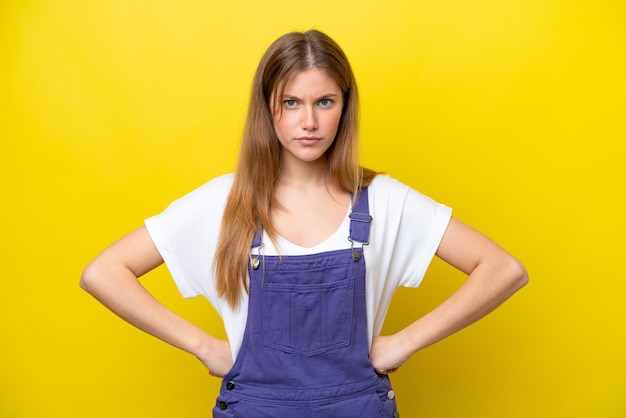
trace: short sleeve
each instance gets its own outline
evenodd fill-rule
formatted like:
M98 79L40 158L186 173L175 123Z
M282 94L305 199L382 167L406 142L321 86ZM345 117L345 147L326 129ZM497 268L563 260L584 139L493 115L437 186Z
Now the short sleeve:
M232 175L225 175L214 179L197 189L170 204L164 212L145 220L145 225L154 243L162 257L181 294L185 297L192 297L200 295L206 296L213 304L217 308L219 304L214 289L213 261L219 235L225 203L232 184Z
M419 286L437 250L449 223L452 212L450 208L437 202L413 189L409 188L406 195L401 216L397 239L397 247L400 270L404 272L401 276L399 285L407 287L415 287Z

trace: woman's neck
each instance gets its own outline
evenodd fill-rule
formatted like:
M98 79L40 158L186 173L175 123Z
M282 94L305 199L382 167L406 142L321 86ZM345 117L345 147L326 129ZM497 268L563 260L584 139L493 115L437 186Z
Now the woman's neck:
M287 161L283 160L280 168L278 182L280 184L288 184L293 186L306 188L311 187L317 187L321 186L328 187L330 179L328 163L324 157L317 160L309 162L297 161Z
M298 164L284 164L281 169L274 197L275 204L271 210L272 223L277 233L290 242L303 247L311 248L319 244L335 233L343 221L349 208L351 195L340 187L336 181L330 176L327 161L319 161L312 162L298 162Z

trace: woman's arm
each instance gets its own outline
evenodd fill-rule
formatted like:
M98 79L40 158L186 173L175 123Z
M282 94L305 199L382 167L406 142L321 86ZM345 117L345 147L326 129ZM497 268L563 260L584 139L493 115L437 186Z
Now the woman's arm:
M232 366L232 359L229 344L225 341L216 339L198 327L190 323L174 313L159 302L142 286L138 278L164 262L145 228L141 227L113 244L94 259L85 269L80 280L80 286L116 314L134 326L168 343L192 354L202 361L213 376L223 376Z
M375 369L380 372L388 373L394 371L414 353L458 331L486 315L506 300L528 282L528 275L523 265L515 258L484 235L456 219L452 218L438 249L437 254L440 258L469 275L465 283L449 298L436 308L401 331L391 336L382 336L374 338L370 355Z

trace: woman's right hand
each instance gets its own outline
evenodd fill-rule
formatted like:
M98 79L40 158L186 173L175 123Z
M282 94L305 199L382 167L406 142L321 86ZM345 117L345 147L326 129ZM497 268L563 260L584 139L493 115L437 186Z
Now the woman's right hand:
M213 339L212 343L207 345L205 352L199 354L197 357L204 365L208 370L210 375L219 378L224 377L229 372L233 365L233 359L228 341L216 339Z

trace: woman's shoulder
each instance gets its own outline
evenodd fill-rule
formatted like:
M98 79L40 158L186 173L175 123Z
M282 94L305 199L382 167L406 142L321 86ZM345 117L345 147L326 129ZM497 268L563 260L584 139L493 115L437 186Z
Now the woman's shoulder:
M181 201L192 199L204 199L208 198L213 199L218 198L222 196L226 197L230 191L234 178L234 173L228 173L213 178L176 200L174 203Z
M166 212L186 213L203 212L210 208L215 209L224 206L228 195L232 186L234 174L223 174L210 180L182 196L171 202L168 206Z
M214 193L218 192L223 191L229 192L232 186L234 179L234 173L226 173L213 178L202 185L192 192L210 193Z
M410 188L409 186L394 178L387 174L377 174L374 178L368 188L372 192L377 194L396 195L402 196L406 194Z
M386 174L379 174L373 180L368 189L370 192L370 202L374 202L374 205L392 206L409 204L412 206L444 206L432 198L422 193L411 186L404 183Z

